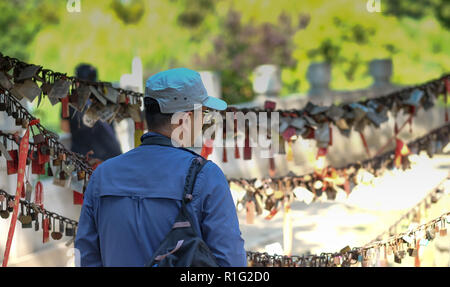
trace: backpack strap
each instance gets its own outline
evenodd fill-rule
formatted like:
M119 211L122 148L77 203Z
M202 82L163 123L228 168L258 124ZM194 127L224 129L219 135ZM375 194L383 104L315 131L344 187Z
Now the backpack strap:
M172 228L188 227L192 227L195 231L200 238L201 236L200 231L196 228L189 211L188 212L187 204L192 201L193 197L192 195L195 183L197 176L208 161L203 158L199 156L199 157L194 158L189 168L185 183L182 201L181 208L178 215Z
M189 203L192 199L192 195L197 175L208 161L209 160L206 160L202 157L197 157L193 159L193 160L190 167L189 168L184 187L183 202L184 204Z

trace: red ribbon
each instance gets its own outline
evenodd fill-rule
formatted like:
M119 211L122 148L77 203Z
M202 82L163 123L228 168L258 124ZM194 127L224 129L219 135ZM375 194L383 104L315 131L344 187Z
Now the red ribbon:
M239 149L237 145L237 140L235 143L235 151L234 155L235 153L235 158L237 159L241 158L240 157Z
M333 142L332 129L331 124L329 124L329 146L332 146Z
M45 219L44 217L43 224L43 243L45 243L49 241L49 219L47 216Z
M67 96L61 99L62 109L62 115L63 119L65 119L69 118L69 97Z
M252 150L250 146L249 132L249 128L247 128L247 130L245 134L245 138L243 152L243 159L246 160L251 160L252 154Z
M224 163L227 162L227 151L225 145L223 148L223 156L222 160Z
M361 138L366 152L369 158L371 158L371 156L369 148L367 142L363 133L361 132L359 132Z
M270 148L269 169L269 175L270 177L274 177L276 173L276 170L274 156L271 145ZM266 100L264 104L264 108L269 111L271 111L275 110L276 106L276 102ZM270 138L270 136L268 132L267 137L269 140ZM272 217L275 215L274 213ZM265 219L269 219L271 218L267 218ZM277 212L276 210L275 213Z
M26 163L29 147L29 134L30 126L37 124L40 120L32 120L29 125L20 143L19 150L18 177L17 175L17 185L15 197L13 213L10 224L4 256L3 263L2 267L6 267L8 263L9 255L14 233L17 220L18 211L21 194L23 188Z
M380 155L386 148L391 142L392 140L397 138L397 136L400 132L406 125L413 116L413 114L410 115L410 116L397 131L395 131L394 135L390 138L386 144L379 149L375 155L376 156Z

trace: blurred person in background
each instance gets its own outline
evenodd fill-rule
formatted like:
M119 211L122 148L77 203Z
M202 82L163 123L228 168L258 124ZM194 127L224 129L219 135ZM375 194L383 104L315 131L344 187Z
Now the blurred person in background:
M82 123L82 113L78 112L72 107L70 106L68 119L62 119L61 124L62 131L66 133L71 133L71 150L86 156L89 152L92 157L103 161L121 154L122 153L121 148L114 129L112 125L102 121L98 120L92 128L88 127ZM79 64L76 68L76 77L82 80L90 81L92 82L97 81L97 69L89 64ZM89 101L87 105L91 105Z

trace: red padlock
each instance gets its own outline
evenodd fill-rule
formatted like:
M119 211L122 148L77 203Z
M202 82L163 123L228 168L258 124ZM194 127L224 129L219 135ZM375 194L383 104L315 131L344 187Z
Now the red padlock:
M38 156L38 160L39 164L44 164L50 161L50 155L49 148L46 144L42 144L40 145L39 145L37 150Z
M83 194L76 191L73 191L73 204L76 205L82 205L83 203Z
M32 173L35 174L41 175L45 175L45 164L39 164L39 160L38 158L34 158L32 161Z
M276 106L276 102L266 100L264 104L264 109L269 110L274 110Z

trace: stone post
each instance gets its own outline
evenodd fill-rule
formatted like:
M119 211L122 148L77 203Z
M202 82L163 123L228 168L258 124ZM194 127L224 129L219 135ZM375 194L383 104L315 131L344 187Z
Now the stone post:
M141 59L138 57L134 57L132 61L132 70L131 74L125 74L121 76L120 81L120 87L124 89L133 90L133 91L143 93L143 68ZM134 122L130 119L123 119L120 123L115 125L116 132L119 141L121 145L122 151L124 153L134 148Z
M372 86L374 88L382 88L391 87L392 85L390 81L390 79L392 75L393 67L392 60L390 59L374 59L376 60L372 60L369 64L369 69L370 75L374 78L374 82Z
M329 95L330 91L329 87L331 80L331 66L329 63L321 62L319 63L313 63L308 67L307 76L310 85L310 89L308 92L308 96L309 100L315 104L325 104L328 102L333 102Z
M280 94L282 87L281 76L281 72L280 68L276 65L272 65L266 64L268 65L262 65L255 68L253 74L254 74L253 87L254 92L259 96L268 97L276 97Z

